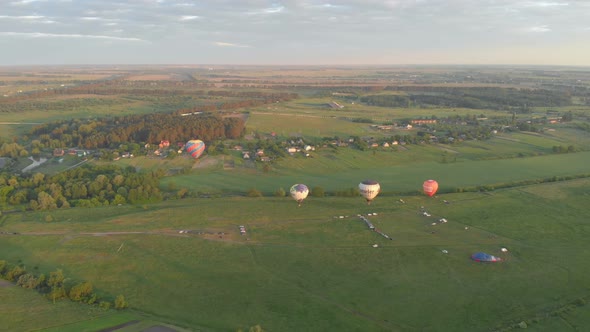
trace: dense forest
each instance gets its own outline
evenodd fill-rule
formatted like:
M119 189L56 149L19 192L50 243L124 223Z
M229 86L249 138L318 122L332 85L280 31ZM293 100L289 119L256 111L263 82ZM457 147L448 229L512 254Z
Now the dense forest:
M0 206L12 205L21 206L34 210L47 210L59 208L68 208L73 206L90 207L131 203L154 202L162 200L162 195L159 189L159 179L164 175L164 171L137 173L133 167L121 168L117 166L97 166L85 165L80 167L63 172L53 176L47 176L41 173L31 174L20 176L12 174L0 174Z
M32 135L38 138L43 146L53 148L59 148L76 146L88 149L105 148L117 148L120 144L137 143L158 143L163 140L167 140L171 142L184 142L190 139L200 139L206 141L225 138L234 139L241 137L245 128L244 121L237 117L223 117L209 113L185 116L174 114L166 114L157 113L145 115L134 115L94 120L64 120L37 126L32 131Z

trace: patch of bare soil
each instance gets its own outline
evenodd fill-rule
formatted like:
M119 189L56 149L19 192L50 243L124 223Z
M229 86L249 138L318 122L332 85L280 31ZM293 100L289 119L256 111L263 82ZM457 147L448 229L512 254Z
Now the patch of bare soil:
M205 157L197 160L194 164L192 168L194 169L198 169L211 167L219 163L219 161L218 159L207 156Z
M136 324L140 322L139 320L135 320L131 321L121 324L108 328L100 330L98 331L101 332L113 332L128 326Z
M1 280L0 278L0 288L4 288L13 286L15 285L10 282L5 280Z
M142 332L176 332L178 331L174 329L169 327L160 325L156 325L143 330Z

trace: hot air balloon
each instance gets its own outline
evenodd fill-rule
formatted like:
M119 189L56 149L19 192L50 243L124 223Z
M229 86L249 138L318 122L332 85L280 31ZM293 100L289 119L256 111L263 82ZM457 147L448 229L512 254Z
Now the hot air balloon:
M498 257L481 252L477 252L479 253L474 253L471 257L474 261L479 262L500 262L503 260L499 257Z
M290 193L292 198L298 202L298 206L301 206L302 201L308 196L309 190L307 186L303 184L294 184L290 189Z
M379 183L373 180L363 180L359 185L359 190L361 195L367 200L367 204L370 204L373 199L378 195L380 191L380 187Z
M432 197L436 192L438 188L438 184L437 181L433 180L426 180L423 184L423 189L424 193L430 197Z
M205 145L203 141L199 140L189 140L185 145L185 149L189 155L196 159L200 157L204 151L205 149Z

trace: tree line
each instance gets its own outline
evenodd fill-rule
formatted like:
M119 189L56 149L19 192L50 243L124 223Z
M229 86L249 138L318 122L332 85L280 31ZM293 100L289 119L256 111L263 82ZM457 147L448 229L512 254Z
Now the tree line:
M61 269L49 273L49 275L41 274L37 275L27 271L23 264L11 265L4 260L0 260L0 278L10 281L23 288L35 290L53 302L64 299L69 299L75 302L85 303L91 305L96 305L108 311L113 305L116 310L127 308L128 304L123 295L118 295L113 302L105 299L101 299L94 291L92 283L87 281L76 283L72 282L72 279L66 277Z
M21 175L0 174L0 207L10 205L33 210L48 210L75 207L91 207L132 203L147 203L161 201L163 196L159 189L159 179L164 176L164 171L160 170L153 172L136 172L133 167L121 168L113 165L105 166L86 165L51 176L40 173Z
M398 87L386 87L385 90L403 92L403 94L388 94L368 95L360 97L360 101L372 105L386 107L398 107L402 108L431 106L454 107L477 109L507 109L527 107L536 107L540 106L549 107L566 106L572 103L571 96L567 93L542 89L526 89L486 87L482 88L477 87L465 88L437 87L410 87L400 86Z
M141 144L150 143L158 143L163 140L167 140L171 142L185 142L190 139L200 139L206 141L218 139L235 139L244 135L245 127L244 121L237 117L223 117L211 114L182 116L171 114L154 113L145 115L131 115L127 116L84 121L78 120L63 120L37 126L32 129L31 134L37 137L44 146L54 148L72 146L79 146L87 149L108 148L116 148L121 144L137 143Z

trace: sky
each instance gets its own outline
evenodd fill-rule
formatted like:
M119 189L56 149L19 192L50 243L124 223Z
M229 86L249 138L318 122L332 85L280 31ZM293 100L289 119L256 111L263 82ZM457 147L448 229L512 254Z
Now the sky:
M0 0L0 66L18 65L69 64L224 64L247 65L376 65L441 64L509 64L590 66L590 0L382 0L293 0L277 1L255 0L210 0L206 1L164 0Z

